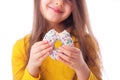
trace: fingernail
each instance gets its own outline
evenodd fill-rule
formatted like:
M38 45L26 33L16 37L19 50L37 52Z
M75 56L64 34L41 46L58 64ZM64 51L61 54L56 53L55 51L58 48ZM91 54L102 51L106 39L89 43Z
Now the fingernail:
M46 40L42 40L46 43L49 42L45 39Z
M65 47L65 45L61 46L64 47Z
M52 50L53 48L51 45L50 49Z
M58 52L60 52L62 51L58 49Z
M59 49L62 49L62 47L59 47Z
M51 46L53 46L53 44L51 43L48 44Z

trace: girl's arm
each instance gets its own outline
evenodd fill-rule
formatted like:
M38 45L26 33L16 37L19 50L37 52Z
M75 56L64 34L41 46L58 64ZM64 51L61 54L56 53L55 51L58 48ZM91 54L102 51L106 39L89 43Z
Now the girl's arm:
M96 78L92 73L88 67L84 60L81 52L79 48L71 47L67 46L63 46L59 48L58 60L59 60L66 64L73 69L76 73L78 80L99 80L97 79Z
M24 43L25 45L25 43L24 39L20 39L22 40L18 40L15 44L13 48L12 55L12 68L13 80L39 80L40 78L40 76L36 78L32 76L31 76L26 67L27 61L27 56L26 51L27 47L25 47Z
M29 44L29 39L27 38L30 38L26 36L26 37L22 39L17 41L13 48L12 57L12 65L13 79L16 80L39 80L40 78L39 68L44 60L49 54L52 49L51 45L46 42L48 41L41 41L37 42L34 44L33 45L30 52L30 56L28 60L28 55L27 53L29 45L28 42Z
M81 69L76 71L77 79L77 80L81 80L82 77L82 80L99 80L101 79L97 79L95 75L91 72L87 65L84 65L84 66L80 68Z
M82 66L77 69L76 68L76 72L75 70L78 80L88 80L88 79L90 75L90 71L87 65L85 64L82 65Z

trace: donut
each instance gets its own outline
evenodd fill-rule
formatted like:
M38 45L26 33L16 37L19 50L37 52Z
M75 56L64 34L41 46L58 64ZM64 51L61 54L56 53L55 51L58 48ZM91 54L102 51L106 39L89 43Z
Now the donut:
M52 29L48 31L45 35L43 39L43 40L47 40L49 44L51 44L53 46L53 50L51 51L50 56L51 58L57 60L57 56L58 50L59 47L64 45L71 46L71 47L74 46L73 41L69 33L70 32L68 32L65 30L60 33L59 34L56 30L55 32L55 29ZM60 43L56 45L56 42L58 42Z

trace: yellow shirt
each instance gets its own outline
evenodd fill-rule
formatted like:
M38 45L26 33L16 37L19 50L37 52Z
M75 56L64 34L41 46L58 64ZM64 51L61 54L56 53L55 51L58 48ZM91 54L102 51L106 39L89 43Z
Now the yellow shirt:
M41 73L38 78L36 78L30 75L26 67L26 66L28 59L28 55L29 41L30 36L26 35L28 36L25 36L25 37L21 39L16 42L13 48L12 55L12 66L13 80L73 80L73 79L75 75L75 71L73 70L63 63L57 60L53 60L52 58L48 57L45 59L40 68L41 72ZM97 80L93 73L91 72L88 80ZM72 38L74 42L75 40L74 36L73 38ZM59 43L56 43L56 45L58 44L59 46ZM75 46L77 47L77 43ZM77 80L76 78L75 80Z

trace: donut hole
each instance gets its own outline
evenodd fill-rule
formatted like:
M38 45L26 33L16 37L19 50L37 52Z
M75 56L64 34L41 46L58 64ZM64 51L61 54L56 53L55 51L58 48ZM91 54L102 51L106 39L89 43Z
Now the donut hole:
M57 49L61 46L63 45L61 41L60 40L56 40L54 43L54 48Z

